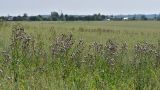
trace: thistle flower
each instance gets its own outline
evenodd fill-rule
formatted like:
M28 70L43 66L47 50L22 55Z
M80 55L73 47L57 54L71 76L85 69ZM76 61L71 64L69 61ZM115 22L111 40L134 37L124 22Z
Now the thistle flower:
M70 50L74 43L73 37L71 33L68 35L62 34L62 35L56 38L56 40L54 40L52 46L51 44L52 56L55 57L60 55L64 55L68 53L67 52Z

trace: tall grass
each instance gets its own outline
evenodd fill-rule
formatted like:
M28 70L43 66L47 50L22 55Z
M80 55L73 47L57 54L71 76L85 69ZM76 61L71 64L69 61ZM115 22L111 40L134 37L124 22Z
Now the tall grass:
M74 34L70 33L66 34L60 34L52 27L49 32L53 35L49 39L47 44L43 41L47 39L44 39L40 34L35 36L30 34L26 33L24 27L20 25L13 26L11 37L10 35L10 43L8 47L9 48L5 48L0 57L0 89L5 90L22 89L51 90L67 90L80 90L84 89L88 90L95 90L118 89L123 90L127 89L132 90L158 90L160 85L160 79L159 81L160 71L160 42L155 43L151 43L143 41L134 43L133 47L129 46L130 43L126 41L123 42L112 39L106 39L106 43L100 43L96 41L91 43L84 40L75 38ZM101 29L85 29L82 27L78 29L81 33L93 32L100 33L98 34L107 33L111 34L113 33L117 35L121 34L126 33L130 35L138 34L140 33L135 33L116 31ZM142 32L141 34L146 34ZM74 28L71 29L74 31Z

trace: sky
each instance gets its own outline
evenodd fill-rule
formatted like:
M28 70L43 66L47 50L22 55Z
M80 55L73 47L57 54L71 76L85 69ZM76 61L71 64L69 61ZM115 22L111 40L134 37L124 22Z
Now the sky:
M155 13L159 14L160 12L160 0L0 0L0 16L13 15L23 15L23 13L27 13L29 15L37 15L42 14L40 15L50 14L50 12L55 11L59 12L59 13L63 12L65 14L90 15L94 14L95 13L99 13L107 15L127 14L155 14Z

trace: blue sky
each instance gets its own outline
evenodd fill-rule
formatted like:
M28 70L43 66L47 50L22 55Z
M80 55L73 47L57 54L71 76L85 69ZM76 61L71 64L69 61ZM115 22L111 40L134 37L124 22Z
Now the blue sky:
M110 14L141 14L160 13L160 0L0 0L0 16L5 15L22 15L23 13L27 13L30 15L46 14L50 14L51 11L56 11L65 13L70 14L91 14L95 13Z

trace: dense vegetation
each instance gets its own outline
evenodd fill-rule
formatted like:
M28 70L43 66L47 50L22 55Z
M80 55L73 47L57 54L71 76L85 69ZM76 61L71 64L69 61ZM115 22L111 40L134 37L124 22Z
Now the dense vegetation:
M141 21L131 22L127 21L125 22L59 22L20 22L22 24L17 24L18 22L6 22L0 23L0 51L2 52L0 55L0 89L4 90L8 89L12 90L13 89L27 89L46 90L50 89L63 90L69 89L70 90L79 90L84 89L97 90L106 89L113 90L111 89L130 90L158 90L160 85L160 79L159 81L160 73L160 39L159 22L151 22Z
M98 21L111 20L116 21L129 20L133 20L131 21L136 20L157 20L159 21L160 19L160 15L156 14L152 14L154 15L148 17L147 15L142 15L144 14L140 15L102 15L99 13L100 14L86 15L72 15L62 14L64 13L59 14L58 12L51 12L51 14L49 15L42 15L32 16L28 16L26 13L22 16L18 15L20 16L2 16L0 17L0 21Z

